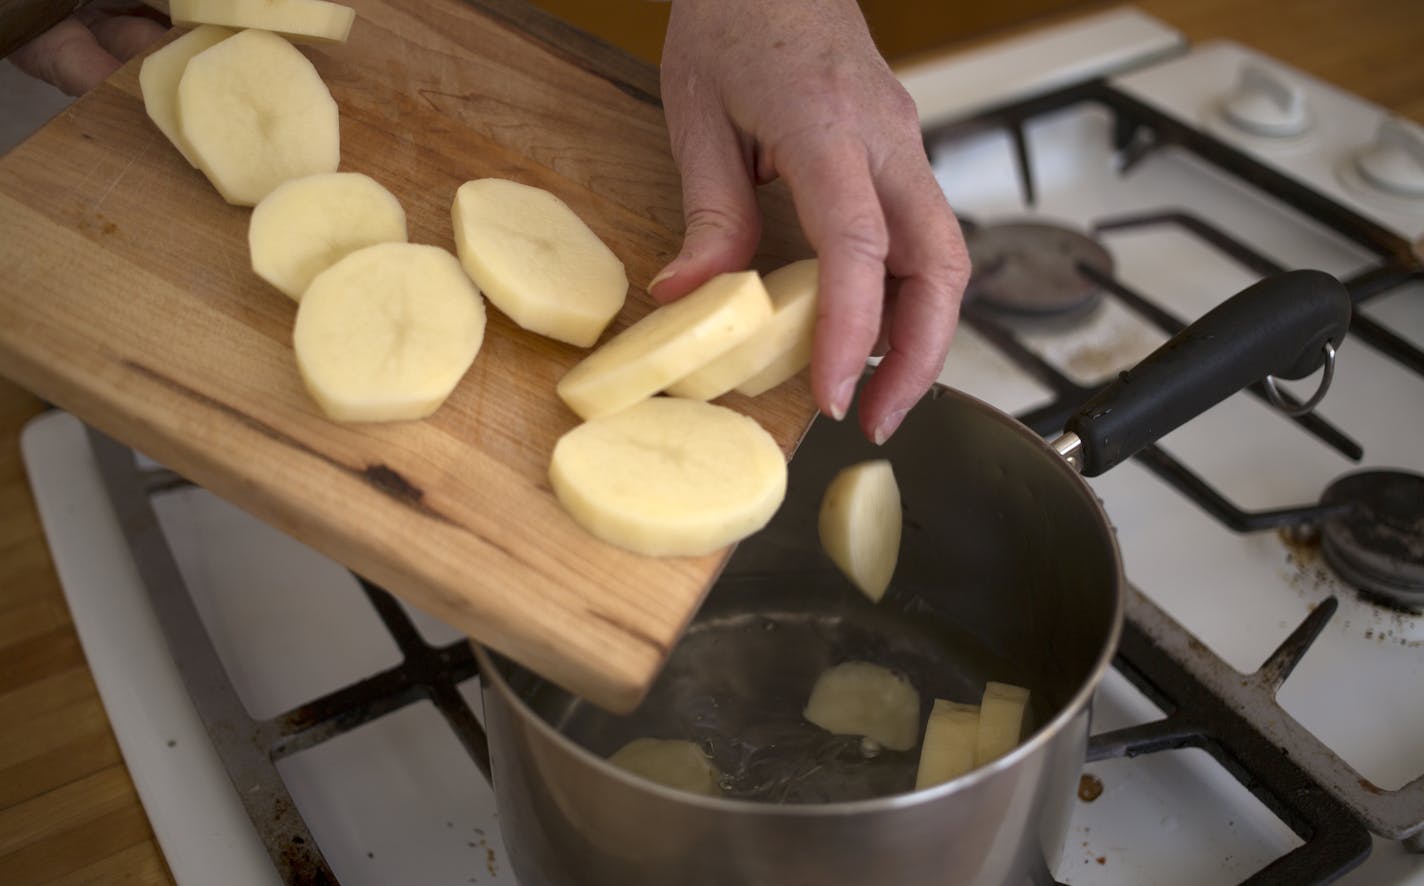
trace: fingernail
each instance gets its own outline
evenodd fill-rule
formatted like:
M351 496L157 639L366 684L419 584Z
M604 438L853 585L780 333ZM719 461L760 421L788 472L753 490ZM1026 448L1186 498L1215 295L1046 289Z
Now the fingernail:
M845 417L854 393L857 377L853 375L844 381L833 398L831 405L831 417L838 422Z
M899 427L909 409L901 409L886 416L874 430L873 440L876 446L883 445Z
M659 272L649 283L647 288L650 293L655 289L658 284L676 275L685 263L681 256L674 259Z

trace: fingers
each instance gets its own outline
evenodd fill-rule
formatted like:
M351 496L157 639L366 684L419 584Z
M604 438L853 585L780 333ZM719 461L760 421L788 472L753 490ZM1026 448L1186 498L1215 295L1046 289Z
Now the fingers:
M882 170L877 182L891 235L889 267L897 279L898 289L885 337L890 348L861 392L859 415L863 432L880 445L898 428L905 415L940 374L956 326L960 300L971 267L958 224L928 166L909 151L901 164Z
M685 229L681 252L649 283L650 294L659 302L669 302L685 295L719 273L744 270L753 256L760 237L760 216L748 153L719 103L700 90L696 80L682 84L678 93L667 95L669 128L675 159L681 172Z
M15 65L28 74L49 83L69 95L75 96L85 93L99 84L121 66L120 61L98 44L93 33L76 18L69 17L9 56Z
M89 25L101 48L122 62L134 57L163 36L167 31L162 25L146 17L134 15L115 15L101 18Z
M817 326L813 348L811 379L812 392L820 409L839 421L846 414L858 380L879 335L890 235L872 179L865 147L853 140L840 138L822 141L823 133L782 150L780 170L789 183L800 223L820 261Z

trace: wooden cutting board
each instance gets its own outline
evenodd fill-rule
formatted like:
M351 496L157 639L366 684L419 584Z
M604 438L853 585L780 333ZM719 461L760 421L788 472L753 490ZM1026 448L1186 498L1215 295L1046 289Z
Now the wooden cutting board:
M555 381L586 352L522 331L491 307L483 350L448 402L430 420L376 425L338 425L323 418L302 388L289 344L296 305L250 273L246 243L247 209L230 206L166 142L143 113L135 61L0 162L0 372L548 678L610 709L627 710L638 702L720 569L726 552L699 558L651 559L626 553L586 535L560 510L545 478L551 447L578 420L554 395ZM682 224L679 179L670 155L653 69L516 2L355 0L359 16L347 45L306 49L341 108L342 169L367 173L390 188L406 207L412 241L454 248L449 211L457 187L468 179L498 175L547 188L565 199L625 263L634 286L611 335L652 308L642 287L678 249ZM758 419L790 454L814 412L804 378L754 400L729 396L723 402ZM767 232L757 264L766 268L807 254L784 190L763 193Z

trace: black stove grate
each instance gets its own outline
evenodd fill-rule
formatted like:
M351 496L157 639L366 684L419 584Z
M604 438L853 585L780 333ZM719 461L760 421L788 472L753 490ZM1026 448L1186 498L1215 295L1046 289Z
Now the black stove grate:
M402 653L401 663L265 721L250 718L223 668L161 530L151 497L186 484L169 472L140 470L131 450L91 430L94 452L109 495L185 685L246 811L284 883L314 886L338 882L281 779L276 763L418 701L432 702L481 771L489 777L484 733L457 687L478 674L476 660L468 641L431 647L393 597L358 576L360 587ZM1205 749L1305 842L1244 881L1251 886L1326 884L1361 863L1370 851L1370 836L1358 819L1286 754L1174 656L1170 641L1195 642L1177 624L1134 589L1115 667L1168 715L1164 719L1092 737L1088 761L1193 747ZM1336 609L1333 598L1317 608L1256 674L1240 681L1273 693Z
M1119 173L1125 175L1156 151L1170 145L1187 151L1366 248L1377 257L1377 265L1344 282L1356 307L1350 333L1411 372L1424 374L1424 352L1358 310L1369 301L1424 278L1413 244L1223 143L1198 132L1101 81L1092 81L991 110L970 120L926 132L927 148L948 139L999 128L1011 135L1024 205L1033 207L1036 193L1025 123L1031 119L1075 106L1096 105L1111 112ZM1129 611L1127 636L1139 635L1152 626L1157 641L1177 649L1169 658L1193 680L1209 689L1207 695L1189 694L1194 702L1207 699L1245 721L1272 746L1282 749L1340 803L1346 819L1359 819L1375 834L1403 841L1411 850L1424 852L1424 773L1400 789L1388 792L1369 782L1286 713L1274 699L1280 684L1243 676L1213 654L1138 593ZM1314 503L1255 512L1244 511L1160 446L1153 445L1135 456L1136 461L1235 532L1286 530L1294 538L1309 537L1323 521L1338 514L1339 506ZM969 302L962 317L980 335L1053 393L1052 401L1017 417L1045 438L1060 433L1070 416L1104 384L1080 385L1023 344L1012 329ZM1285 270L1278 263L1206 220L1174 207L1097 220L1094 233L1169 224L1195 237L1255 274L1265 276ZM1165 334L1176 334L1186 323L1103 270L1080 264L1078 272ZM1315 414L1292 418L1301 429L1351 460L1360 460L1364 449L1344 431ZM1249 392L1268 403L1263 385L1255 385ZM1356 825L1342 819L1338 825L1347 831Z

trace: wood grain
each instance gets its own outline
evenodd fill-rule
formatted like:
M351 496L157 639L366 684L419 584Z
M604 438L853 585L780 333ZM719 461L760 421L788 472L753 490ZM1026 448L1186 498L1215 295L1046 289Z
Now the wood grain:
M168 146L145 117L132 64L0 162L0 263L11 270L0 283L0 370L98 427L576 693L612 709L627 710L639 700L723 564L725 552L694 558L644 558L590 537L560 510L545 478L552 444L578 420L554 395L554 383L585 352L523 331L493 310L482 353L448 402L428 421L341 426L322 417L300 384L289 345L295 306L248 271L245 231L249 210L230 206ZM408 210L412 240L453 249L449 206L460 183L494 175L546 187L563 198L623 258L633 281L647 281L679 246L680 186L654 90L643 67L603 62L558 28L532 37L515 7L496 5L489 15L456 0L434 0L412 5L363 0L350 44L309 50L341 109L343 168L366 172L392 189ZM759 419L789 454L814 413L804 381L799 380L756 400L728 397L726 403ZM805 254L784 207L764 240L764 260L778 263ZM636 284L616 329L647 313L652 303Z
M32 643L21 656L10 647L70 622L19 459L18 434L25 421L45 408L40 399L0 379L0 662L0 680L10 666L22 669L29 675L0 697L0 810L7 813L26 801L52 794L66 796L63 818L50 823L69 838L52 842L44 832L24 831L21 815L0 818L0 842L22 853L23 873L8 853L0 854L0 883L13 884L172 883L150 831L131 828L132 817L142 812L131 786L119 806L131 817L90 816L86 810L102 804L114 808L109 780L88 777L114 767L112 734L94 739L92 711L99 699L85 668ZM1195 41L1227 36L1247 43L1424 123L1424 66L1417 62L1424 50L1419 3L1396 0L1266 0L1252 5L1213 0L1142 0L1139 5L1183 30ZM1279 25L1308 5L1313 15L1287 28ZM615 19L609 24L613 38L627 28ZM28 656L45 657L43 664L26 664ZM71 714L58 713L70 706L81 709ZM84 749L95 740L106 747ZM656 85L655 75L643 82Z

